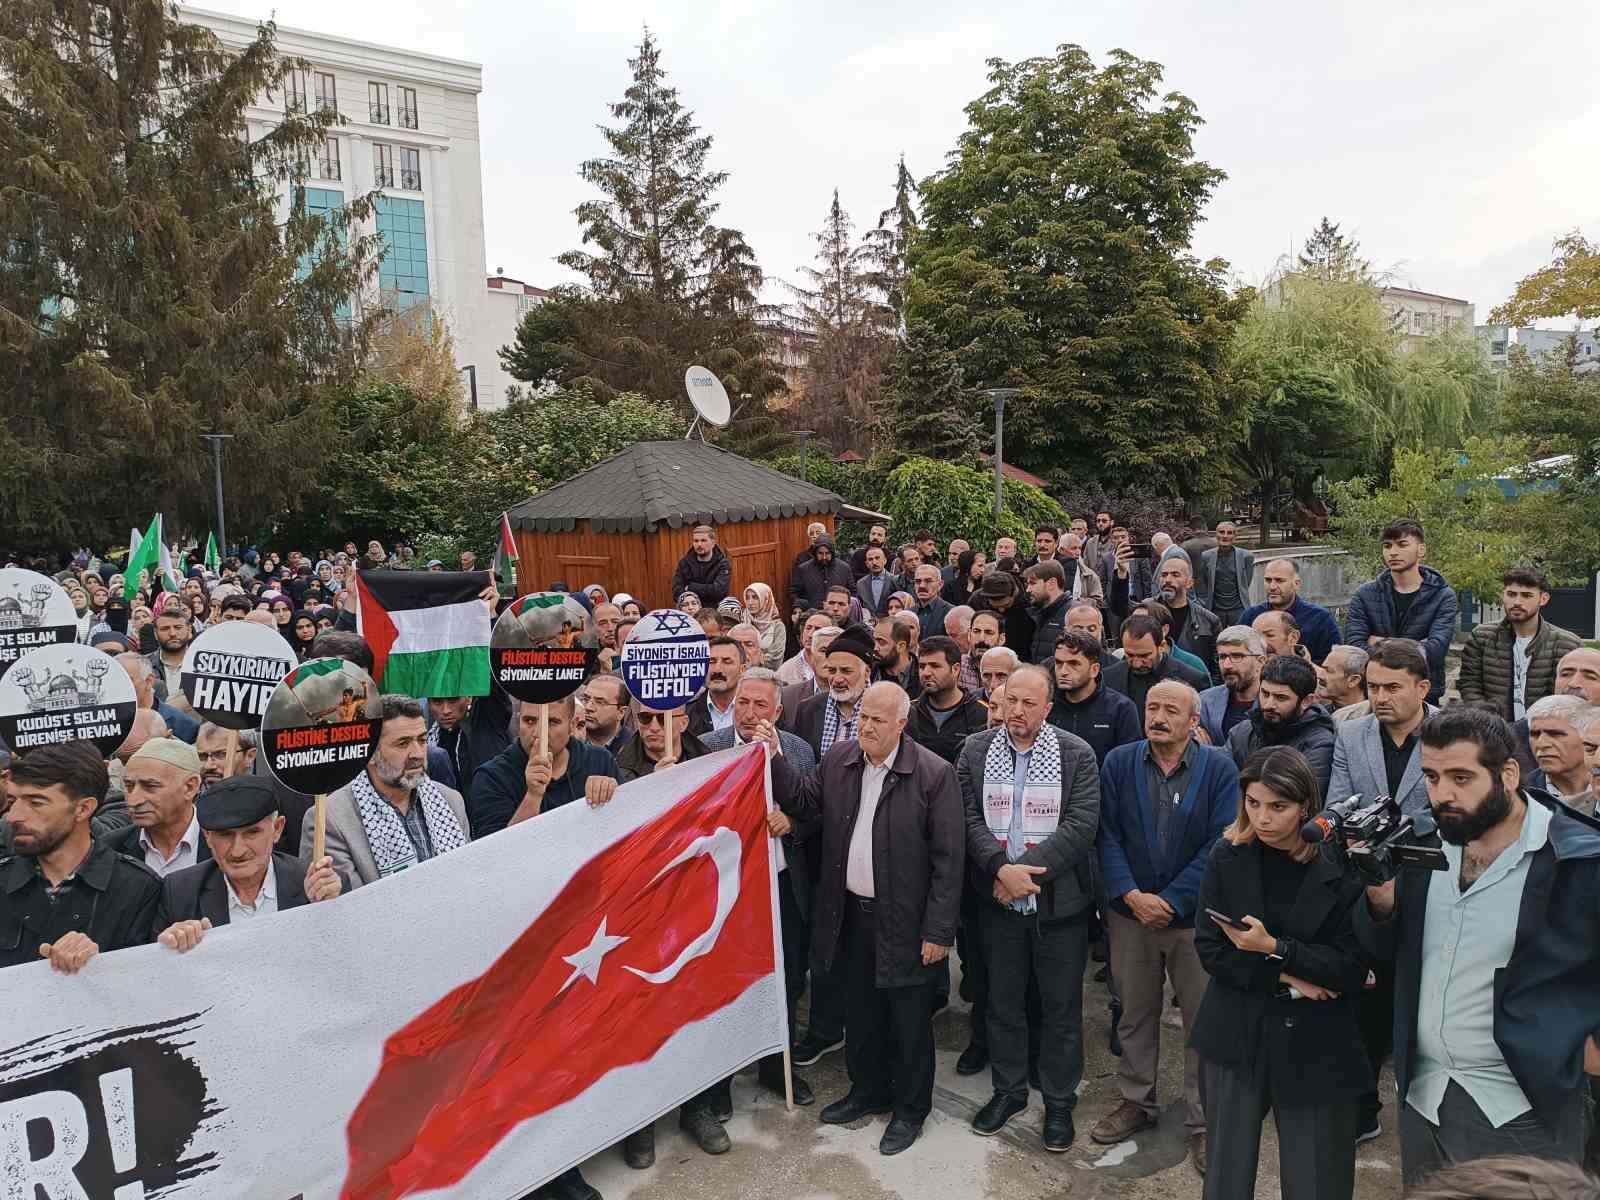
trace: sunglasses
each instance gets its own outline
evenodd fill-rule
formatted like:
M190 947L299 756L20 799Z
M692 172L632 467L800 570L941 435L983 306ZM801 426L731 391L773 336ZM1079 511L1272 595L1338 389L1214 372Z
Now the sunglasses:
M669 714L652 710L641 710L636 716L637 723L641 726L652 725L665 722Z

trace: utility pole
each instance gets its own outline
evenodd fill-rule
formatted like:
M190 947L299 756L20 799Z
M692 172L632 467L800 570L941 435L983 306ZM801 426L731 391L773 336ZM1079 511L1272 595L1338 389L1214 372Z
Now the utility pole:
M1022 395L1022 388L990 388L980 389L979 394L990 398L993 402L995 415L994 474L994 495L993 518L997 535L1000 527L1003 505L1003 420L1005 403L1007 398Z
M214 491L216 530L219 554L226 558L227 550L222 465L223 442L232 438L233 435L218 433L201 434L202 439L209 443L212 454L214 473Z
M807 467L807 447L810 439L816 432L812 430L796 430L793 435L800 441L800 474L803 481L809 482Z

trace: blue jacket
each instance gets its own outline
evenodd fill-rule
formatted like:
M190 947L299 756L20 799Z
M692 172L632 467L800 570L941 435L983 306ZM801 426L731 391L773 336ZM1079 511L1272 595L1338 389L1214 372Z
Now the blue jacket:
M1321 664L1331 650L1341 640L1338 624L1328 609L1306 601L1297 595L1287 611L1300 628L1301 642L1307 649L1316 663ZM1270 610L1271 606L1263 602L1247 608L1240 617L1240 624L1251 625L1255 618Z
M519 741L513 740L503 752L478 767L465 800L472 835L475 840L506 828L526 793L525 776L528 758ZM622 776L609 752L580 738L570 740L567 773L549 782L540 811L546 812L583 797L588 777L603 776L622 781Z
M1103 881L1113 909L1127 918L1133 915L1120 897L1132 889L1159 895L1175 912L1173 928L1193 928L1199 890L1211 849L1225 828L1235 820L1238 801L1238 770L1226 750L1194 745L1198 755L1197 767L1174 818L1175 826L1168 855L1158 861L1155 853L1153 815L1146 787L1144 761L1149 742L1142 740L1112 749L1101 769L1102 798L1098 848Z
M1421 569L1422 584L1409 610L1403 627L1396 628L1395 592L1391 574L1386 571L1359 588L1348 607L1344 642L1366 648L1368 636L1409 638L1418 641L1423 647L1429 662L1432 686L1427 700L1438 704L1443 697L1445 662L1458 622L1458 599L1441 573L1425 565Z

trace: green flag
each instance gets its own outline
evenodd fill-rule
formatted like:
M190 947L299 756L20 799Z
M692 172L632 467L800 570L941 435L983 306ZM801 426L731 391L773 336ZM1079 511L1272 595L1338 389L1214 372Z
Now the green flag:
M204 560L206 566L212 573L220 573L221 558L214 531L208 535L208 540L205 551Z
M142 570L149 572L152 582L157 578L162 546L162 516L157 512L144 533L137 547L131 555L125 569L125 598L131 603L139 587L139 575Z

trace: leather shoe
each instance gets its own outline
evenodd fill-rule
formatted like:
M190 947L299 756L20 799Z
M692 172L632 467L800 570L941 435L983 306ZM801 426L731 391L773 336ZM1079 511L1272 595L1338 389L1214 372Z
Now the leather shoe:
M684 1108L680 1116L680 1127L692 1137L704 1152L714 1155L724 1154L731 1149L731 1140L713 1111L707 1107Z
M992 1136L1000 1132L1013 1116L1027 1108L1027 1099L996 1092L987 1103L975 1115L972 1121L972 1130L981 1136Z
M852 1091L843 1098L823 1108L819 1115L820 1122L838 1125L849 1124L868 1116L892 1112L892 1101L886 1100L878 1101L866 1096L859 1096Z
M919 1137L922 1127L921 1123L915 1123L896 1117L891 1120L880 1141L880 1154L887 1156L894 1155L909 1149Z
M632 1169L640 1170L650 1168L655 1163L655 1142L654 1127L653 1122L627 1136L623 1142L623 1155L625 1163Z
M1188 1135L1187 1140L1190 1161L1201 1176L1205 1176L1207 1168L1207 1141L1205 1132Z
M585 1181L578 1168L574 1167L549 1182L532 1194L533 1200L601 1200L601 1193Z
M979 1073L989 1065L989 1053L986 1046L981 1045L974 1041L969 1043L959 1056L955 1066L956 1073L963 1076L969 1076Z
M1156 1124L1155 1118L1138 1105L1125 1100L1113 1111L1091 1128L1090 1138L1097 1143L1105 1145L1118 1143L1125 1140L1131 1135Z
M781 1098L786 1096L783 1071L780 1065L774 1070L761 1065L758 1069L757 1079L760 1086ZM814 1093L807 1081L796 1073L793 1076L793 1098L796 1105L802 1107L811 1106L815 1100Z
M1051 1107L1047 1105L1042 1128L1042 1141L1045 1149L1052 1152L1063 1153L1070 1149L1075 1139L1075 1127L1071 1107Z

